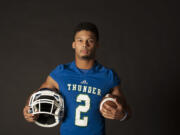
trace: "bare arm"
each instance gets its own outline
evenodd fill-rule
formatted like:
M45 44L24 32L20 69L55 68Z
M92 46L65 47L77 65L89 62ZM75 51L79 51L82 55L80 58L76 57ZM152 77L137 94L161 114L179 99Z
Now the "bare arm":
M115 96L115 100L117 107L118 108L114 108L109 105L105 104L105 107L101 109L101 111L102 115L106 118L111 119L121 120L125 118L125 120L129 119L131 115L131 111L129 106L127 104L124 96L121 90L121 87L119 86L115 86L115 87L111 89L111 93L110 94Z
M130 106L127 104L126 99L124 95L121 90L121 86L119 85L120 86L116 86L111 90L111 94L116 96L119 97L119 101L118 99L119 103L122 105L124 112L125 110L128 114L128 118L127 116L126 120L130 118L132 116L132 112Z
M58 83L50 76L47 77L45 82L41 84L40 88L34 91L33 92L29 97L26 103L27 106L29 102L29 100L32 94L38 91L39 89L44 88L49 88L55 91L58 91L59 89Z
M57 82L50 76L48 76L45 82L41 85L39 89L44 88L48 88L52 89L56 91L59 90L59 87Z

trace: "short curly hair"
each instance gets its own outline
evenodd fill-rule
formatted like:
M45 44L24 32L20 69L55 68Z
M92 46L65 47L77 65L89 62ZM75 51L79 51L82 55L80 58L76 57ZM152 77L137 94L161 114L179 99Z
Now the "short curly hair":
M73 35L73 38L75 38L76 33L82 30L84 30L91 31L95 36L97 41L99 41L99 33L96 25L92 23L88 22L82 22L80 23L75 27Z

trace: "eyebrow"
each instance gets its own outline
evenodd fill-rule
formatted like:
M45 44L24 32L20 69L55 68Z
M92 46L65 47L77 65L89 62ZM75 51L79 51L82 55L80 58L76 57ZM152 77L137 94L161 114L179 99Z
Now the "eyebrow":
M84 38L78 37L74 38L77 39L82 39ZM91 39L96 40L94 38L89 38L87 39Z

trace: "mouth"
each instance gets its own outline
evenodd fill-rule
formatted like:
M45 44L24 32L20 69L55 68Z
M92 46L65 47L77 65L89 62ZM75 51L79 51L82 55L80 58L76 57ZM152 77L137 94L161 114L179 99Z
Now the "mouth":
M81 53L86 54L88 54L88 50L81 50Z

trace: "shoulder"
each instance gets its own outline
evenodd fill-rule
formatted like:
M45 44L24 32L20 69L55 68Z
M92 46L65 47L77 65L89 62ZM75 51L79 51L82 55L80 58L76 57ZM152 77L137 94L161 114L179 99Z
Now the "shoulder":
M100 68L104 71L107 82L107 84L110 89L116 87L114 86L118 86L119 85L121 81L118 75L115 71L114 69L104 66L103 66Z
M73 62L68 62L70 63L61 64L57 65L54 69L53 71L56 72L61 72L70 68L72 63Z
M99 63L98 62L99 71L102 72L103 72L109 76L117 75L117 74L114 69L103 65Z

